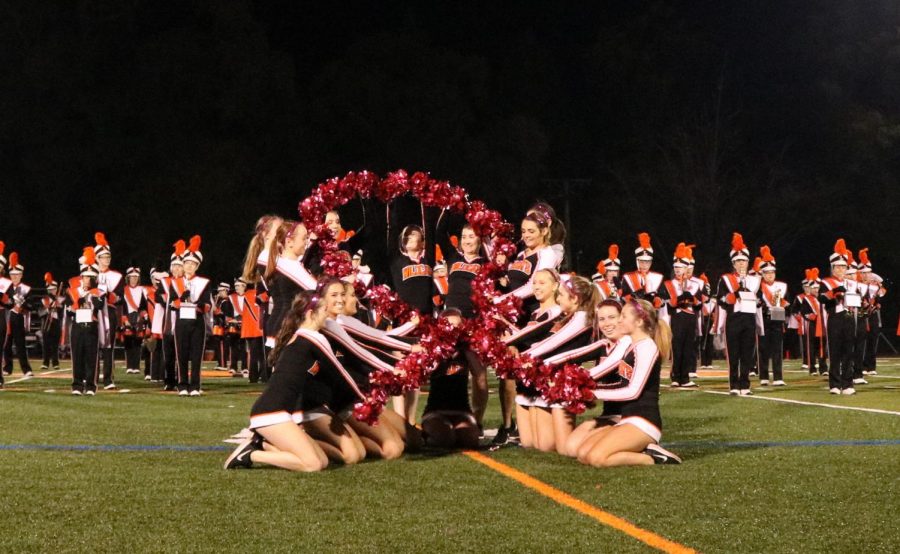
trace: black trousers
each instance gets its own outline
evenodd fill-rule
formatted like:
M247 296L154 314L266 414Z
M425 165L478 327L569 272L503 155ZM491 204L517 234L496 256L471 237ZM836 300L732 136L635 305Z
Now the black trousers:
M854 352L852 364L853 368L853 378L863 378L864 363L866 351L868 335L868 316L859 316L856 321L854 332Z
M206 328L205 322L201 319L188 320L180 319L176 322L175 332L177 355L178 377L178 390L200 390L201 370L205 342Z
M23 374L26 374L32 371L27 355L25 320L23 315L17 312L9 311L9 317L7 333L4 337L4 343L3 354L4 364L3 371L8 374L12 374L13 360L13 349L15 346L15 357L17 357Z
M672 380L680 384L687 384L690 380L689 374L696 370L696 333L697 319L696 315L680 312L675 314L671 317L672 337L672 353L673 357L672 372Z
M107 307L109 325L107 343L108 347L100 348L100 356L102 363L103 382L104 386L108 385L113 383L114 362L114 348L118 326L118 319L115 307Z
M47 327L42 334L43 365L59 367L59 347L61 335L61 324L60 320L51 318Z
M232 349L230 342L233 335L225 335L214 335L210 337L211 347L215 353L217 365L217 368L228 368Z
M175 336L166 334L163 338L163 358L162 362L163 368L163 380L166 387L175 387L178 383L176 347L176 343Z
M749 373L755 369L756 331L756 318L755 314L737 313L732 313L727 315L725 327L726 343L726 352L728 357L729 371L729 383L730 389L750 389Z
M252 384L257 382L261 379L264 363L264 337L250 338L245 339L248 355L248 360L249 380Z
M783 360L784 324L780 321L765 320L765 335L759 337L760 373L760 379L765 380L769 380L769 366L771 361L773 381L783 380L782 364Z
M125 336L123 340L126 360L126 369L140 369L142 345L143 340L142 337L132 336Z
M229 359L230 363L228 367L235 371L242 369L248 369L249 365L247 347L247 341L252 339L245 339L233 334L228 336L230 337L231 351Z
M880 314L874 313L869 316L869 327L866 334L866 339L865 354L863 360L863 369L870 371L876 370L876 360L878 344L881 332L880 318Z
M856 330L853 317L847 312L830 314L828 321L827 328L830 364L829 379L829 388L845 389L852 387L854 346Z
M99 339L97 323L73 323L71 330L71 346L73 369L73 376L72 389L83 391L96 391L99 365L98 348Z
M162 339L155 336L144 341L144 349L145 375L149 375L152 381L164 381L163 368Z
M786 328L784 333L783 350L783 355L785 359L802 359L801 343L798 339L797 329L791 328Z
M699 338L700 366L712 366L714 355L714 338L712 326L711 316L702 316L701 325L702 334Z

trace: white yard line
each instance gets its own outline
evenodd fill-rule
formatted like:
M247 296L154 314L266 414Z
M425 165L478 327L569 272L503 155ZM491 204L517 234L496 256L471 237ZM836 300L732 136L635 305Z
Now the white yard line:
M67 371L71 371L71 368L59 368L61 369L47 371L37 374L32 377L22 377L14 380L6 381L6 384L12 384L25 381L44 376L60 372Z
M846 410L857 411L890 415L900 416L900 412L894 411L860 407L844 406L822 403L811 402L789 399L767 396L754 395L752 396L737 397L740 398L747 398L761 400L766 400L786 403ZM729 395L729 392L702 390L699 392L721 395Z

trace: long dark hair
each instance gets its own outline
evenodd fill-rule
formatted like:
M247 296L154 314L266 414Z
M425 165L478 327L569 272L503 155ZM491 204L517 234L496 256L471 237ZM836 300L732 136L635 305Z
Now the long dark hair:
M276 342L274 347L270 353L268 359L269 364L274 366L278 359L284 347L289 343L299 327L304 322L308 312L317 308L319 296L315 293L311 291L302 291L296 294L288 311L285 316L280 329L276 337Z

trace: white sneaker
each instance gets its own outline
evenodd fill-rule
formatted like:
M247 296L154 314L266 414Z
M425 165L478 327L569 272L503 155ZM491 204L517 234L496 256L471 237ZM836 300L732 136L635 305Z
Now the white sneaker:
M246 378L249 377L249 370L242 370L241 372L242 376Z
M864 384L868 384L868 381L863 378L857 378L853 379L853 384L855 385Z
M758 375L757 372L753 371L755 372L750 372L749 375L751 377L756 377Z
M836 395L840 395L841 394L841 390L839 388L835 387L834 387L829 390L830 394Z
M769 384L769 380L765 379L761 380L760 381L760 385L763 386L768 386Z
M740 392L740 396L748 396L753 395L752 391L749 389L741 389Z
M104 390L113 390L117 388L115 384L114 383L110 383L110 384L104 386Z
M670 388L677 388L681 385L678 382L674 381L670 383Z
M71 393L74 396L81 396L82 394L83 393L79 390L72 390Z
M23 377L26 379L30 379L33 378L33 372L31 371L29 371L25 373Z
M681 385L681 388L697 388L698 386L695 382L691 381L688 381L690 382Z
M689 372L689 378L693 379L698 377L698 373L694 372Z
M807 364L802 364L801 367L803 369L809 369L809 365Z
M840 393L843 395L854 395L856 392L854 388L850 387L851 388L843 389L844 390Z
M186 390L182 390L178 392L179 396L188 396L190 393Z
M738 396L740 393L741 392L737 389L732 389L729 391L729 395L734 396Z
M95 391L93 390L88 390L84 393L88 396L95 396Z
M785 381L781 380L777 380L773 382L773 386L784 386L786 385Z
M875 376L878 375L878 374L877 370L871 370L869 373L869 375Z
M151 381L151 376L149 375L145 375L144 380L147 381Z
M192 390L194 391L190 391L189 395L192 397L197 397L201 396L201 391L197 390Z

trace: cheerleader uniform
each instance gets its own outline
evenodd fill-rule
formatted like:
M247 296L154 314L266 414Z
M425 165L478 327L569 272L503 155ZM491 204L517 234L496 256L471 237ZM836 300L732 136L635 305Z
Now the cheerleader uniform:
M384 357L380 357L362 345L349 334L347 329L336 320L327 319L322 333L339 358L344 360L344 365L348 370L353 380L361 390L369 390L369 373L374 370L391 371L397 359L388 359Z
M309 291L316 290L317 280L308 272L299 259L293 260L278 256L275 272L267 279L267 286L272 305L272 310L265 322L266 347L274 347L275 339L278 335L283 321L297 293L305 290Z
M618 403L622 418L616 426L633 425L650 437L656 443L660 442L662 430L662 422L659 410L659 391L661 363L658 348L652 338L645 338L632 344L630 340L625 342L623 337L609 357L591 371L592 376L596 379L615 372L620 380L614 387L598 387L594 394L597 399L612 403ZM624 355L619 359L615 350L625 349Z
M466 420L474 426L477 424L469 402L468 383L468 372L464 355L461 350L449 360L442 362L432 373L430 377L430 385L428 398L423 412L422 425L431 418L442 416L454 418L454 424L460 420Z
M383 350L394 350L408 353L417 340L411 339L403 340L406 334L410 332L415 326L412 321L388 331L377 329L366 324L351 316L339 315L336 320L353 339L368 346Z
M297 424L330 415L345 419L349 418L354 404L366 399L354 376L343 365L338 354L333 350L328 338L322 333L302 329L298 329L296 335L307 339L316 346L319 368L308 379L303 394L293 414L293 421Z
M506 345L516 347L520 352L529 349L536 343L545 339L551 335L554 326L559 320L562 314L561 309L557 304L545 310L538 310L532 313L531 318L528 324L511 335L503 339ZM517 403L524 406L533 406L533 400L538 394L537 390L532 387L528 387L516 380Z
M558 267L558 257L551 246L546 246L527 255L525 250L518 252L515 260L509 264L507 271L509 294L523 299L523 313L530 313L539 307L539 302L533 297L532 278L535 272L544 269L554 269Z
M592 330L587 320L587 314L583 311L579 311L566 318L559 318L552 327L548 336L542 340L533 344L530 348L519 353L540 360L550 357L566 349L578 348L587 345L591 342L591 334ZM559 406L549 406L538 396L536 391L530 390L519 392L519 386L517 382L517 392L516 403L524 406L555 407Z
M433 311L434 282L432 276L433 271L428 255L424 254L414 258L401 252L392 262L390 267L393 285L400 298L423 316L431 316Z

